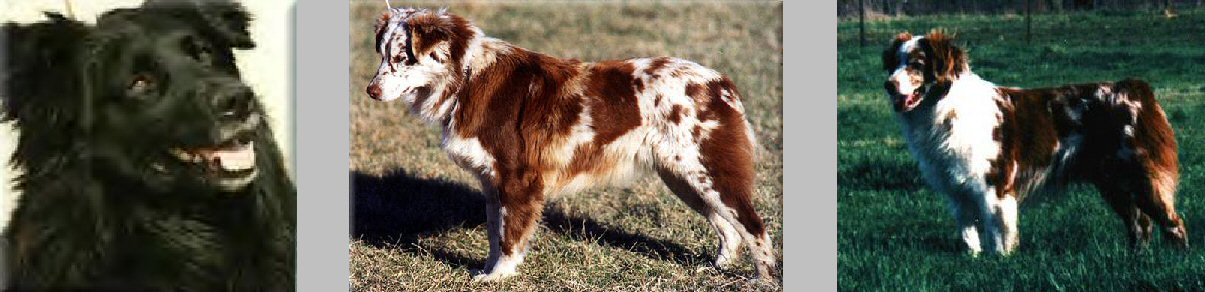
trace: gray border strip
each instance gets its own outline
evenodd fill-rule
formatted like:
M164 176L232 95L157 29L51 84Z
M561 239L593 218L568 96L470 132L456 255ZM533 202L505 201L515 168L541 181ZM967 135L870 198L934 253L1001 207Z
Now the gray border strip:
M784 255L783 283L785 291L837 290L837 199L836 169L837 165L837 91L835 75L837 69L836 48L836 2L819 1L784 3L784 93L783 97L784 145L784 233L783 237Z
M293 19L294 55L295 139L298 198L297 261L297 291L345 291L349 289L349 225L350 208L349 199L350 181L347 171L349 163L349 125L350 106L347 95L349 84L349 3L341 1L299 0L294 9Z

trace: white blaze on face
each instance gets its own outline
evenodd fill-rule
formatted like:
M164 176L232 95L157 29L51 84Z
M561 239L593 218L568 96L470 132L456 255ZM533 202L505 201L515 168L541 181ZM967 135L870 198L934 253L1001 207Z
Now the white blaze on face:
M909 53L918 48L917 42L924 37L915 37L900 45L897 55L899 63L896 69L889 78L895 84L897 93L907 95L912 93L922 85L912 83L912 76L914 72L910 72L908 67L909 59Z

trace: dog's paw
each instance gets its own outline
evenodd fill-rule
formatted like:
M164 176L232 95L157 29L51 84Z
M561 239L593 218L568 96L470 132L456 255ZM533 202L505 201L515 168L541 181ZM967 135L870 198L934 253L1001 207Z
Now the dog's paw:
M472 282L480 283L487 282L494 282L502 280L513 276L517 274L517 273L513 271L505 272L501 272L485 273L484 270L475 270L473 274Z

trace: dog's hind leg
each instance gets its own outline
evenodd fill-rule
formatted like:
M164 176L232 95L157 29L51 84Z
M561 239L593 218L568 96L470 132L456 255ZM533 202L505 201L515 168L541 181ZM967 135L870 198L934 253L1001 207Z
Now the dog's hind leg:
M752 142L746 137L749 133L745 124L738 119L735 127L722 126L712 131L709 139L699 139L701 144L669 142L659 147L657 151L658 170L668 186L688 204L708 218L721 237L720 253L716 261L717 266L728 264L738 252L741 241L749 246L759 277L770 280L777 264L772 243L763 221L755 211L753 203L755 176L752 155ZM733 236L733 230L739 237Z
M1122 221L1126 228L1128 237L1129 244L1133 247L1145 247L1148 243L1151 237L1153 231L1150 217L1144 213L1137 207L1133 193L1114 181L1107 179L1097 179L1095 184L1101 195Z
M1130 123L1121 127L1122 143L1118 151L1123 167L1138 170L1133 177L1140 178L1131 185L1136 206L1164 229L1164 235L1181 247L1188 247L1186 230L1183 221L1175 209L1175 198L1178 181L1178 147L1171 126L1157 101L1149 84L1140 80L1128 79L1117 83L1114 88L1114 104L1122 109L1114 113L1129 114Z
M670 170L662 168L657 170L659 175L673 193L695 211L706 218L714 228L720 240L717 256L713 264L718 268L728 268L740 254L742 240L741 235L733 224L727 220L708 204L702 194L691 187L687 177L676 174Z
M1172 174L1155 172L1148 175L1142 186L1135 195L1135 200L1138 208L1161 226L1164 230L1164 235L1180 247L1188 247L1186 230L1183 221L1175 209L1174 197L1176 189L1176 178Z

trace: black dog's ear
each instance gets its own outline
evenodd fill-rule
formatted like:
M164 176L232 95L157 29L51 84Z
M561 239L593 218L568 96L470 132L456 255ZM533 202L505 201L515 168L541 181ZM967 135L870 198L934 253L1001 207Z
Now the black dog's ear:
M195 16L205 23L206 32L211 35L223 41L232 48L247 49L255 48L255 44L250 35L249 26L252 17L241 4L228 0L148 0L143 3L143 8L165 12L169 14Z
M0 66L1 73L0 92L4 106L3 121L16 121L20 124L37 124L37 128L62 130L81 121L73 121L68 117L79 117L75 111L87 93L85 70L87 63L87 40L92 30L90 26L54 13L46 13L49 20L31 24L4 23L0 35L0 45L3 62Z

